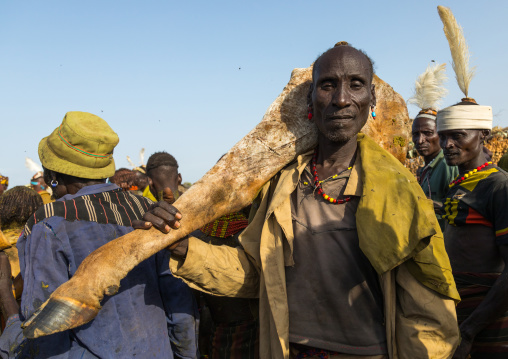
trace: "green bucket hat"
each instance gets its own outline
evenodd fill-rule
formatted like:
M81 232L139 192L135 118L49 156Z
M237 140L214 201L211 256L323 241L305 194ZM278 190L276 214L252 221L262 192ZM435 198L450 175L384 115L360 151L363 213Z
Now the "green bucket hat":
M61 125L57 128L47 137L43 138L39 144L38 152L41 163L47 169L64 174L87 179L103 179L113 176L115 172L115 165L113 157L113 151L119 140L118 136L103 119L90 113L74 111L66 114Z

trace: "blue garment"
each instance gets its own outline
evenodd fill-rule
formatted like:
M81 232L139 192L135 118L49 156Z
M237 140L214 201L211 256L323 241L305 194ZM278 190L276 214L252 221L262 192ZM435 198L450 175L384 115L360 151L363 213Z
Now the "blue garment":
M27 339L22 336L21 322L29 318L59 285L71 278L84 258L96 249L114 239L132 231L133 227L110 223L99 223L94 221L80 220L71 221L59 216L52 216L35 223L18 241L17 247L19 253L21 272L24 282L20 314L9 318L4 332L0 338L0 354L6 358L118 358L195 358L197 354L197 340L198 314L194 296L189 287L179 279L172 277L169 268L169 253L164 250L142 262L121 281L119 291L115 296L103 298L101 311L94 320L78 328L35 339ZM87 200L97 201L96 196L101 196L100 205L113 208L119 213L126 214L130 221L141 217L144 212L142 206L135 206L136 201L147 201L141 197L134 198L121 192L115 184L100 184L85 187L76 194L65 196L58 201L65 201L65 209L78 214L79 198L86 196ZM49 204L37 211L36 216L53 207ZM118 198L116 205L107 203L104 198ZM104 216L105 210L97 215ZM126 209L130 204L131 212Z

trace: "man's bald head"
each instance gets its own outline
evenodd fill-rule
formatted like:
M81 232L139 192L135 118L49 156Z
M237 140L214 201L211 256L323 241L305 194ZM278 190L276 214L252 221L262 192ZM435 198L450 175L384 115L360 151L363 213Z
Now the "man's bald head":
M365 59L367 65L370 70L371 77L369 78L372 80L374 72L374 63L370 57L362 50L354 48L345 42L338 42L334 47L329 49L319 56L315 61L313 67L312 76L313 82L315 82L316 76L316 72L319 66L321 59L328 56L333 56L340 52L351 52L352 54L356 53L359 56Z

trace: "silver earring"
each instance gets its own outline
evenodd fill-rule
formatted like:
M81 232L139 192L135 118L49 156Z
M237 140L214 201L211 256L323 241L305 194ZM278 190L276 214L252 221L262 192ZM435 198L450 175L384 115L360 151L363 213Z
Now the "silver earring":
M50 184L52 188L54 188L58 185L58 181L57 181L53 179L54 180L51 180Z

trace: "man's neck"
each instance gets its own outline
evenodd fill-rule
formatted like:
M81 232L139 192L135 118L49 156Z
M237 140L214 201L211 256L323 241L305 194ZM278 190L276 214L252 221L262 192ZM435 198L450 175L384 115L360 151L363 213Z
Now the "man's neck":
M76 194L80 190L85 187L98 184L102 184L106 183L102 180L90 180L92 181L82 182L75 182L70 184L66 184L67 192L67 194L71 194L72 195Z
M348 168L352 164L354 155L355 155L357 147L357 135L354 136L346 142L335 142L331 141L320 134L318 138L318 154L316 167L318 172L319 178L325 179Z
M438 151L434 153L424 157L425 166L426 166L433 160L438 156L441 151L442 150L438 150Z
M459 175L462 175L486 163L487 161L485 154L481 151L478 156L471 160L458 165L459 173Z

